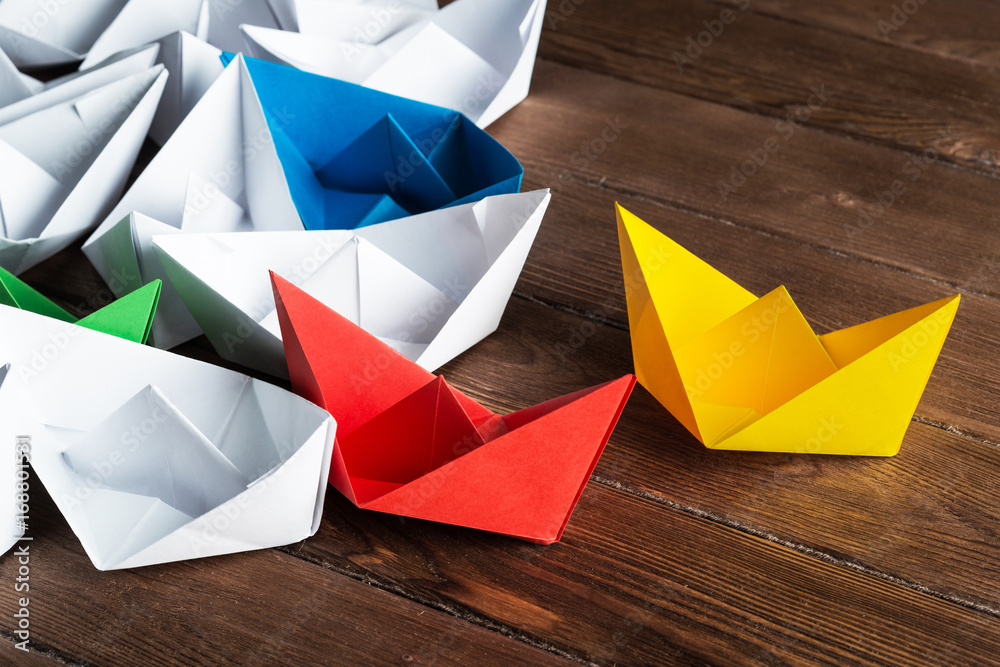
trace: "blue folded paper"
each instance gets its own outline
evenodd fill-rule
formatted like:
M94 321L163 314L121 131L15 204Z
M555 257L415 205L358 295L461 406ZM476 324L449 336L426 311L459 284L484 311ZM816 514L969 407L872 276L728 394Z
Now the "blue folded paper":
M297 70L291 67L245 57L247 69L261 104L297 211L307 229L350 229L482 199L487 196L519 192L523 172L521 164L504 147L460 112L377 91L366 87ZM227 66L235 55L226 53L222 59Z

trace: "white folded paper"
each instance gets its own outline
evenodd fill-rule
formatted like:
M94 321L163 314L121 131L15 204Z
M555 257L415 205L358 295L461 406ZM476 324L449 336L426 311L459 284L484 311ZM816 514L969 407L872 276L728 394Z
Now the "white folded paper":
M151 245L152 235L181 232L279 231L302 230L302 224L286 184L265 117L242 59L238 57L220 76L82 248L116 296L122 296L155 278L165 279ZM151 339L156 346L167 350L200 334L200 329L166 279L153 324Z
M317 406L282 389L221 368L17 309L0 305L0 357L10 364L0 372L0 442L30 439L32 469L59 508L98 569L120 569L275 546L300 541L318 530L336 427L331 417ZM12 482L13 457L5 456L0 464L0 488Z
M166 36L156 42L159 48L157 63L164 65L169 75L163 96L149 132L150 138L162 146L222 72L224 67L220 59L221 50L182 30Z
M294 2L299 32L256 26L243 26L248 55L374 88L378 90L460 111L484 128L527 96L545 12L546 0L459 0L434 13L429 3L374 0L368 2L301 0ZM290 8L285 6L275 12L279 16Z
M115 53L157 41L174 32L186 32L218 48L234 52L241 49L243 43L238 27L243 24L275 28L280 26L266 0L169 0L128 0L94 42L81 65L85 70Z
M60 92L58 96L51 95L43 98L41 106L25 107L21 110L32 108L37 109L55 103L56 98L64 101L98 87L121 79L129 75L148 69L158 62L159 45L154 43L144 47L117 54L87 71L77 71L42 82L19 72L1 50L0 53L0 104L0 109L6 106L44 92L59 88Z
M493 196L476 203L447 208L353 230L159 235L152 239L168 279L222 358L280 377L288 375L268 272L272 269L431 372L496 330L551 197L546 189L533 192Z
M44 84L37 80L20 72L2 49L0 49L0 108L31 96L44 89Z
M0 46L19 68L36 68L76 62L82 59L126 4L126 0L1 0L0 5Z
M148 49L83 75L75 75L52 87L0 109L0 266L18 274L69 245L104 217L121 194L154 115L168 75L161 66L146 67L155 52Z

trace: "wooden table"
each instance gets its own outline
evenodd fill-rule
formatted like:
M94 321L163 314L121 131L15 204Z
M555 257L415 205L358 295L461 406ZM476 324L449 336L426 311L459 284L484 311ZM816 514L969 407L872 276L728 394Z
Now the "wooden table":
M551 187L553 201L498 332L442 369L451 382L496 411L510 411L632 371L613 205L616 200L759 295L785 284L818 332L829 331L960 292L962 307L898 456L888 459L720 452L705 449L643 389L638 387L560 542L547 548L494 535L358 510L331 489L318 535L285 548L109 573L96 571L54 506L36 484L32 501L31 653L13 650L15 558L0 559L2 660L22 664L314 663L507 664L987 664L1000 660L1000 423L998 416L1000 263L1000 12L988 0L842 0L838 2L551 0L530 97L489 129L525 164L525 189ZM94 309L109 296L77 247L31 270L24 278L81 315ZM182 348L185 354L214 358L203 340Z

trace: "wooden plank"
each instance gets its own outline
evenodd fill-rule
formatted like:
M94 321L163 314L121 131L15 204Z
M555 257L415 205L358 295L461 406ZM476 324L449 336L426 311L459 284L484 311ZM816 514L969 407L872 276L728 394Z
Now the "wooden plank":
M561 543L547 547L523 544L508 538L363 512L339 496L330 499L319 535L304 544L300 553L335 569L349 571L384 586L428 598L431 602L512 623L556 646L571 646L596 664L921 664L989 661L998 644L998 619L922 593L798 553L782 546L598 484L590 484ZM937 639L946 626L947 639Z
M723 523L815 551L822 556L925 587L958 603L997 609L998 545L995 533L997 511L989 499L998 479L993 447L922 425L913 425L899 457L888 460L709 452L696 442L641 388L636 393L595 475L603 481ZM561 599L563 582L552 575L546 599L526 607L515 601L536 591L542 574L535 569L499 593L489 567L512 573L521 566L503 554L543 553L547 550L492 536L360 512L336 496L329 501L322 535L302 547L309 557L357 577L370 576L392 590L449 609L457 607L569 652L583 646L585 660L640 662L661 651L705 658L695 625L679 645L655 633L633 645L630 625L616 625L622 617L645 617L650 602L601 601L622 610L591 625L571 609L576 598ZM627 333L614 326L584 327L592 322L515 298L498 332L443 370L454 383L497 410L508 411L629 372L631 364ZM658 544L675 530L659 527L653 514L665 511L663 506L649 506L650 515L585 518L594 506L584 503L571 521L566 540L577 540L578 530L595 534L594 543L579 547L578 561L565 566L584 574L604 571L586 555L601 547L602 522L628 525L635 554L675 549L670 543ZM338 514L346 515L355 534L327 533ZM498 544L500 551L478 552L466 542ZM369 530L405 531L406 537L369 536ZM577 196L564 198L595 211L596 202ZM73 272L81 287L95 278L82 269ZM590 580L573 584L574 596L586 596ZM730 629L724 650L736 650L737 629ZM603 513L614 513L622 501L615 495ZM475 587L484 575L491 581L489 592ZM229 570L234 557L222 561L214 567ZM424 539L441 547L429 556ZM584 343L574 348L570 340L578 332ZM600 491L600 485L591 484L583 498ZM611 586L604 586L601 594L614 597ZM578 238L574 233L559 233L558 238ZM62 257L58 261L71 263L80 258ZM702 563L705 553L690 556Z
M104 572L96 570L42 488L32 487L30 531L30 628L33 650L47 651L61 661L88 664L247 664L485 664L568 664L566 659L469 622L394 595L273 549L131 570ZM18 559L8 556L0 561L0 596L5 637L20 594L13 591ZM0 654L1 661L20 664L21 652L5 641Z
M1000 17L992 0L951 0L947 3L929 2L925 0L898 0L888 3L877 0L841 0L837 3L819 2L797 2L793 0L755 0L750 11L825 29L885 42L901 48L917 50L991 66L1000 65ZM724 0L728 5L743 5L742 0Z
M51 667L55 665L63 665L70 663L65 657L53 651L41 650L34 646L30 646L26 652L14 647L15 638L9 642L4 641L0 653L0 659L10 664L28 667Z
M736 7L690 0L652 1L623 4L609 0L567 1L549 13L550 30L545 31L539 53L543 58L767 115L783 118L808 101L813 87L825 86L830 98L809 113L809 124L917 153L944 134L941 146L946 159L969 168L995 174L1000 170L1000 132L993 121L1000 102L1000 72L961 60L941 58L935 54L898 48L890 44L738 9L752 4L743 0ZM891 13L890 3L883 4L884 10Z
M597 470L604 478L760 532L773 535L992 608L999 608L994 585L1000 554L990 528L997 515L989 501L998 471L991 457L996 447L921 425L912 425L899 458L889 460L748 455L707 451L644 391L637 391L615 437L626 449L611 449ZM610 199L602 189L569 183L558 191L518 286L518 293L591 312L590 321L515 299L498 332L444 369L447 376L497 410L510 411L632 371L617 253L617 238ZM649 202L624 200L625 204L759 294L784 282L820 331L842 327L945 295L934 283L745 230L728 228L710 234L720 224L659 206L649 215ZM997 359L981 358L980 350L996 338L997 305L993 299L967 297L917 413L925 418L993 436L1000 431L992 399L996 395ZM79 252L58 256L59 273L76 277L63 287L77 294L92 293L96 275ZM977 500L972 519L955 509L967 495ZM201 342L181 350L192 356L213 359ZM873 497L856 495L856 488L869 488L874 478L884 485L889 477L893 485L872 489ZM812 505L828 497L839 507L835 517ZM934 511L920 514L921 522L907 515L908 507L930 504ZM880 503L879 498L899 497L899 507ZM937 536L931 548L923 543L928 535ZM945 499L933 500L934 494L943 490Z
M1000 613L1000 535L997 531L1000 512L992 498L1000 479L995 446L921 424L911 424L899 455L890 459L708 451L644 390L637 389L596 472L595 476L733 525L879 572ZM585 328L570 315L545 310L540 306L515 300L508 308L502 330L444 369L449 380L499 411L510 411L617 376L632 369L627 333L611 325ZM585 330L583 345L569 352L557 346Z
M537 67L532 96L490 129L538 176L531 182L560 188L567 180L601 184L610 199L620 193L633 194L746 227L834 250L952 284L967 290L1000 296L1000 219L993 213L1000 208L1000 191L994 180L904 154L803 127L787 139L770 119L542 61ZM879 196L887 201L895 180L906 189L880 214ZM767 145L777 146L760 167L748 157ZM743 182L732 176L744 168L752 175ZM720 193L720 181L730 188Z
M941 383L931 382L918 415L1000 442L996 397L1000 391L1000 360L981 351L997 342L995 323L1000 320L1000 302L977 294L1000 290L1000 230L976 204L990 197L980 176L964 190L951 183L942 191L928 180L926 203L938 196L934 211L950 206L958 207L939 220L903 202L889 211L899 215L868 230L856 240L858 246L876 248L859 261L846 255L851 245L828 238L845 218L822 190L831 184L802 184L789 207L783 199L795 185L782 181L782 194L746 186L748 202L713 205L708 181L696 174L709 172L697 147L711 143L708 135L694 139L682 132L670 132L671 121L682 117L706 119L715 110L719 118L756 119L715 106L645 116L636 86L609 81L593 96L578 130L566 130L566 139L553 139L556 126L564 123L569 105L559 102L593 75L558 66L543 65L539 92L525 104L529 108L509 114L495 131L519 154L527 155L526 187L553 186L553 200L517 290L526 295L624 324L626 319L613 206L616 199L754 292L762 294L781 284L787 285L809 319L820 333L872 319L960 291L960 287L941 277L964 274L967 293L936 373ZM641 118L591 161L572 152L599 134L616 108L622 110L622 121ZM782 168L782 177L801 179L806 167L792 163ZM910 267L903 272L877 258L894 255ZM715 124L717 133L738 133L732 122ZM942 176L964 175L952 168L940 167ZM828 140L830 136L813 132L810 139ZM860 151L890 152L857 145ZM662 159L664 155L685 156L676 160Z

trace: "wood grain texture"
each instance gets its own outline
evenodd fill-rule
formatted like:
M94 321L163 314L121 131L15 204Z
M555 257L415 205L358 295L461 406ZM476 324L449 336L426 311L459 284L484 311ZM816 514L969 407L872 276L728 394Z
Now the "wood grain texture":
M798 22L823 29L841 32L891 44L898 47L961 59L989 66L1000 64L1000 17L992 0L954 0L944 3L917 0L889 2L877 0L840 0L834 3L811 0L754 0L750 11L769 15L782 20ZM740 0L721 0L727 4L739 6L744 3Z
M550 14L550 29L539 53L545 58L769 116L783 118L807 102L813 88L824 86L830 98L807 116L811 125L918 153L943 134L942 150L948 161L994 174L1000 169L1000 135L990 120L1000 98L1000 74L988 68L931 53L898 48L892 45L748 10L754 3L746 0L730 5L686 0L622 3L611 0L590 0L576 4L572 12ZM887 16L892 10L889 3L878 3ZM724 10L731 18L729 25L722 24Z
M535 298L624 325L627 321L613 205L616 200L755 293L762 294L784 283L819 333L863 322L959 292L965 294L953 332L939 360L943 385L931 383L917 414L1000 443L1000 357L981 352L996 341L996 323L1000 321L1000 236L986 210L967 216L951 208L943 220L903 210L903 202L888 210L897 220L874 225L857 238L857 247L835 238L849 218L824 220L822 216L837 204L786 202L782 194L790 186L783 181L768 193L764 185L748 194L755 199L737 212L724 205L705 212L712 184L697 176L706 170L693 146L667 146L668 136L683 141L684 133L671 134L669 121L648 121L633 105L648 97L648 91L608 79L598 94L587 95L590 105L570 130L556 136L554 129L571 103L549 102L583 95L578 86L589 74L540 63L538 94L499 122L495 133L518 150L538 156L527 160L526 188L552 184L553 201L518 289ZM631 113L620 118L640 118L585 166L574 155L606 126L603 119L627 107ZM951 182L943 190L930 173L922 184L937 208L972 206L989 196L957 198ZM994 180L972 175L982 193L989 193ZM807 170L792 163L784 173L793 178ZM817 185L816 202L834 198ZM965 286L952 278L960 271L966 274ZM684 115L704 117L705 112L689 109ZM953 168L941 167L944 176L960 173ZM876 250L891 258L895 265L881 259ZM683 160L667 160L669 155L685 155ZM712 146L707 135L699 142ZM722 115L734 113L717 106Z
M545 547L475 531L358 510L331 488L319 534L303 543L271 550L112 573L96 572L44 491L32 500L32 651L25 662L13 647L14 561L0 558L0 664L422 664L773 665L992 664L1000 648L1000 416L1000 242L997 145L996 13L985 0L928 1L886 40L871 32L896 1L843 0L833 3L756 0L681 72L671 56L713 20L744 1L551 0L530 98L489 128L526 166L525 188L550 187L554 197L499 331L442 369L450 382L496 411L507 412L632 371L613 205L615 199L759 295L784 283L818 332L837 329L961 291L964 300L898 457L877 459L723 452L706 450L643 389L637 388L559 544ZM112 299L77 247L32 269L23 277L80 316ZM802 107L819 84L832 94L791 132L779 122ZM224 365L202 337L177 349L182 354ZM768 154L743 184L719 187L763 149ZM135 172L156 152L147 143ZM906 187L884 205L896 179Z
M912 423L899 456L888 459L708 451L644 390L638 388L594 474L605 482L722 523L830 555L835 560L932 590L1000 615L1000 532L1000 512L992 498L1000 483L1000 469L995 465L997 447L919 423ZM517 300L508 307L504 330L478 345L477 350L488 359L506 359L503 375L467 356L445 367L448 379L497 410L510 411L614 376L631 365L627 334L616 327L596 325L581 347L568 352L557 346L568 342L580 325L570 314L546 313L543 307ZM502 381L517 400L498 403L493 387Z
M160 665L181 664L273 665L278 664L568 664L566 659L344 576L330 576L330 572L284 552L269 550L107 573L96 570L40 484L32 488L32 506L30 578L31 647L64 662L84 664ZM19 564L9 556L0 561L0 581L13 582ZM0 605L5 611L17 608L13 585L0 588ZM4 644L0 660L17 662L22 653Z

